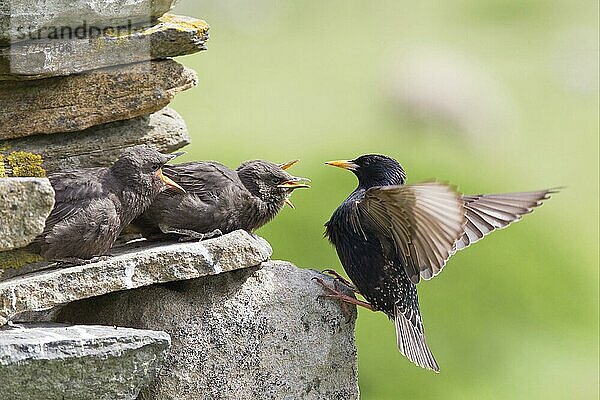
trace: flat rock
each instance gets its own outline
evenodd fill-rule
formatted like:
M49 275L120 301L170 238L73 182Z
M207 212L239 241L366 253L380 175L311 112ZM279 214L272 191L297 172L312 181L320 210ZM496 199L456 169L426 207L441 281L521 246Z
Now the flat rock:
M147 144L164 153L169 153L188 145L190 141L186 125L182 117L175 111L167 107L149 115L95 126L82 131L47 135L40 135L0 141L0 148L9 151L23 151L41 155L43 159L43 168L49 173L68 169L107 166L112 165L124 148L140 144Z
M139 399L320 399L358 399L356 351L353 336L355 311L351 322L347 323L338 302L320 298L323 289L311 279L318 276L329 280L318 272L300 269L286 262L266 262L261 267L235 271L188 281L151 286L134 290L114 293L97 298L71 303L60 311L57 319L85 323L102 323L166 331L172 336L173 345L156 380L140 393Z
M24 246L30 243L32 239L42 232L45 225L45 221L54 206L54 191L48 179L44 178L0 178L0 251L8 250Z
M147 23L163 15L173 7L175 0L131 0L125 1L103 0L46 0L42 2L35 0L11 0L0 2L0 45L6 45L12 42L20 41L32 36L36 38L40 35L50 35L53 31L62 27L69 27L74 30L85 25L86 28L93 27L101 28L134 25L142 23Z
M3 106L0 110L0 139L23 137L32 135L78 131L100 124L132 118L153 113L163 108L171 101L175 94L197 84L197 77L194 71L183 66L172 60L163 60L138 63L95 70L88 73L29 81L8 81L0 82L0 102Z
M202 20L190 17L167 14L160 18L155 26L136 28L123 34L106 34L90 39L81 39L75 38L32 40L15 43L8 47L0 48L0 80L38 79L53 76L68 75L105 67L157 59L191 54L205 49L205 43L208 39L209 26Z
M0 392L3 400L27 399L32 400L67 399L88 400L100 400L135 399L140 391L155 377L164 360L166 352L170 345L170 336L164 332L102 326L62 326L57 324L27 326L0 331Z
M263 239L255 235L240 230L213 239L197 242L158 245L145 242L132 243L121 248L112 249L114 256L94 262L67 268L39 271L26 275L13 277L0 283L0 326L22 313L45 310L74 301L121 290L131 289L163 282L191 279L237 269L255 266L268 259L272 253L270 245Z

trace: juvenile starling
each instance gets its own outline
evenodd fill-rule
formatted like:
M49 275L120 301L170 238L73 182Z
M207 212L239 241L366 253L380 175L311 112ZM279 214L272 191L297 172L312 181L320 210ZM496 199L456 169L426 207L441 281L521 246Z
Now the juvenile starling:
M29 245L28 250L41 254L47 260L69 261L86 259L105 254L111 247L122 230L146 209L160 192L170 187L183 191L178 185L162 174L161 167L179 154L165 155L145 145L128 148L111 167L79 169L51 174L49 178L55 192L55 205L46 221L45 230Z
M217 162L212 161L187 163L164 167L164 173L184 188L187 193L180 193L170 190L160 194L145 213L133 223L133 228L139 230L148 239L173 234L179 236L180 240L203 239L241 229L251 232L267 223L287 204L294 208L289 198L294 189L310 187L305 183L308 179L291 176L286 170L298 161L296 160L283 164L276 164L261 160L244 161L235 171Z
M358 186L336 210L326 225L326 234L333 245L348 276L353 283L345 282L369 302L362 302L320 282L329 293L326 297L363 306L374 311L382 311L395 321L398 350L416 365L438 372L439 367L426 342L419 308L416 285L421 278L429 280L440 272L451 255L477 241L496 229L503 228L530 212L551 194L552 190L490 195L460 195L449 185L434 182L405 185L406 173L397 161L382 155L365 155L349 161L331 161L326 164L352 171L358 177Z

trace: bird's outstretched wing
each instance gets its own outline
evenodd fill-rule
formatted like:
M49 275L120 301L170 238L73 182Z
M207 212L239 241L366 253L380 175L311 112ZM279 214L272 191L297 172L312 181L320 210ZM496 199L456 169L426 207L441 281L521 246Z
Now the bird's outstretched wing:
M439 273L450 256L454 245L463 233L463 226L465 222L465 210L461 196L449 185L436 182L429 182L402 186L384 186L372 187L365 192L365 198L357 204L359 214L372 224L376 231L393 240L398 255L402 261L408 277L415 284L419 282L420 278L429 279Z
M466 220L464 228L464 232L456 242L453 249L452 254L478 241L494 230L503 228L516 221L520 220L522 216L533 211L534 208L541 205L544 200L549 199L551 194L557 192L556 188L547 190L499 194L463 195Z

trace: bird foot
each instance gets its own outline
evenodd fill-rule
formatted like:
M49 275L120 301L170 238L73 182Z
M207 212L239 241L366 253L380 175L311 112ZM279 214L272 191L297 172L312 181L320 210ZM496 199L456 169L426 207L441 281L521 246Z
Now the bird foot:
M322 273L331 275L342 283L355 293L360 293L356 287L352 282L348 280L336 271L332 269L326 269L322 271Z
M113 255L102 255L100 256L96 256L89 259L83 259L75 257L70 257L62 259L57 260L55 264L51 267L58 268L65 268L89 264L97 262L109 260Z
M319 296L319 298L325 298L330 299L339 300L342 310L342 312L345 317L347 323L351 321L352 317L352 313L349 304L366 308L372 311L375 311L372 305L366 302L359 300L340 291L337 280L334 281L334 285L332 286L327 283L322 279L317 277L313 277L312 279L321 285L323 289L327 292L327 294Z
M211 238L220 236L224 233L219 229L216 229L210 232L206 233L202 233L192 230L176 228L163 229L163 233L168 234L174 234L179 236L179 242L202 241Z

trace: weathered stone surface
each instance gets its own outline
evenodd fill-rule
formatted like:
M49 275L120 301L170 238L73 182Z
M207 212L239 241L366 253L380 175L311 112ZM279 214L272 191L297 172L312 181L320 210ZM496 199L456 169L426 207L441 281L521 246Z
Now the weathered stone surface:
M43 231L46 219L54 206L54 192L48 179L42 178L0 178L0 251L13 249L27 245L34 238Z
M286 262L266 262L262 267L242 270L186 281L152 286L130 291L116 293L67 305L58 315L60 320L112 324L149 329L165 330L171 335L173 344L163 368L156 379L140 395L139 399L345 399L358 399L356 353L353 334L354 323L346 323L338 302L317 298L324 292L311 278L322 275L314 271L299 269Z
M257 265L269 258L272 252L270 245L262 238L240 230L220 237L199 242L159 245L140 242L113 249L114 256L107 259L73 267L35 272L29 275L19 276L0 282L0 326L20 313L45 310L77 300L121 290L131 289L163 282L190 279Z
M167 107L150 115L94 126L83 131L48 135L40 135L0 141L0 149L17 150L43 155L43 168L49 173L67 169L88 167L109 166L117 159L121 151L125 148L140 144L147 144L164 153L169 153L181 148L190 143L187 128L183 119L176 111Z
M0 2L0 45L5 45L11 42L22 40L31 33L34 37L38 37L38 33L45 36L50 35L55 28L68 27L75 29L83 26L84 21L87 27L115 27L147 23L169 11L177 0L131 0L125 1L103 0L46 0L42 2L35 0L10 0Z
M0 391L2 399L9 400L25 399L32 400L52 400L56 399L99 400L135 399L140 391L154 378L163 362L170 343L169 335L163 332L101 326L63 326L56 324L26 326L0 331Z
M204 45L208 38L208 25L202 20L190 17L167 14L159 19L158 24L148 28L137 28L125 34L118 35L105 34L92 39L55 39L33 40L16 43L8 47L0 48L0 80L38 79L53 76L68 75L111 66L190 54L206 49Z
M30 81L5 81L0 83L0 139L20 137L42 134L77 131L96 125L135 117L152 113L166 106L177 93L193 86L198 82L195 72L171 60L157 61L145 62L96 70L88 73Z

